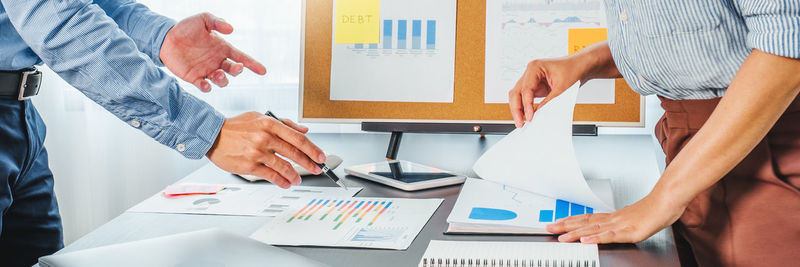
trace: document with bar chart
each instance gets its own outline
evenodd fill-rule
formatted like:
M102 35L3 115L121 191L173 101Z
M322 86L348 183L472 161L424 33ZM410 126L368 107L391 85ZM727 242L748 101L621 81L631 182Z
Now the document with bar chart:
M528 63L535 59L543 59L567 56L593 43L606 39L606 18L602 0L495 0L486 2L486 10L485 103L508 103L508 91L512 89L525 72ZM598 79L590 81L581 87L578 104L615 104L615 81L611 79ZM583 31L578 31L574 29L588 29Z
M360 43L348 44L332 42L330 93L330 100L353 101L429 102L453 103L454 91L456 0L382 0L380 15L380 43ZM334 36L336 30L334 21Z
M468 178L464 184L454 207L447 220L449 224L447 233L493 233L516 234L549 234L545 229L546 225L556 220L570 216L593 213L597 210L593 207L586 206L560 199L554 199L542 195L503 184L480 179ZM587 180L589 184L598 196L605 201L613 203L610 181L606 180Z
M442 199L406 199L384 198L313 198L305 201L304 205L298 205L263 226L252 234L251 238L272 245L305 246L354 247L406 250L442 202Z

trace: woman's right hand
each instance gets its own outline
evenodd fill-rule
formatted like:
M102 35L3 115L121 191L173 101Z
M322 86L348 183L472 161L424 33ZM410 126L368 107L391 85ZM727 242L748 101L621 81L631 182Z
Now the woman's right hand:
M538 106L539 108L553 98L559 95L583 77L584 73L576 65L572 56L558 58L533 60L528 64L525 72L513 89L509 91L509 103L511 111L516 127L522 127L524 123L531 120L535 111L534 102L534 98L539 97L546 97Z
M616 78L621 76L614 63L607 42L602 42L587 47L579 52L565 57L533 60L528 64L525 72L513 89L509 91L509 105L516 127L522 127L526 122L531 120L537 108L541 108L545 104L562 93L576 82L580 81L584 83L593 78ZM546 97L535 109L533 100L537 97Z

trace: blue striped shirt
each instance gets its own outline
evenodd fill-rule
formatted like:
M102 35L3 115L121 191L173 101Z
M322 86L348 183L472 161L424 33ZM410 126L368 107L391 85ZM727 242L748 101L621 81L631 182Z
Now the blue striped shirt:
M800 58L800 0L643 0L639 1L605 0L608 20L609 43L616 66L633 89L642 94L656 94L672 99L708 99L722 96L744 61L754 49L785 57Z
M122 120L139 129L159 142L178 151L188 158L202 158L214 143L224 121L223 115L204 102L182 90L176 80L157 67L163 66L159 56L161 45L167 33L176 23L172 20L149 11L146 7L131 0L72 0L68 1L28 0L0 0L0 70L15 70L45 63L63 79Z

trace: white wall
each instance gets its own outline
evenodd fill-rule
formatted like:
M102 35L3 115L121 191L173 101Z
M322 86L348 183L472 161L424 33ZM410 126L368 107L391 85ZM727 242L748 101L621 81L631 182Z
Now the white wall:
M153 141L147 136L123 123L89 100L46 68L41 96L33 99L48 126L46 145L50 154L50 165L55 175L57 195L64 224L65 242L68 244L118 215L125 210L207 162L189 160ZM182 83L184 88L205 100L229 116L252 110L263 111L268 108L285 117L297 119L297 85L299 61L299 30L300 0L244 0L228 1L206 0L177 0L163 1L147 0L143 2L156 11L177 19L204 11L208 11L227 20L236 27L233 35L225 36L228 40L266 65L268 70L267 76L261 77L247 72L231 80L230 87L203 94L187 83ZM650 134L654 123L662 112L655 97L647 97L647 127L631 129L615 128L602 128L600 134ZM359 132L359 125L315 124L309 126L313 132Z

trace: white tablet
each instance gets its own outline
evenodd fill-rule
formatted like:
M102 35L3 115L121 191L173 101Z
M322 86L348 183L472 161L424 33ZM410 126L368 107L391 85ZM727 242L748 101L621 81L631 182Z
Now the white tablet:
M451 172L419 164L401 160L394 160L353 166L345 168L345 172L350 175L376 182L407 191L413 191L464 183L466 176Z

